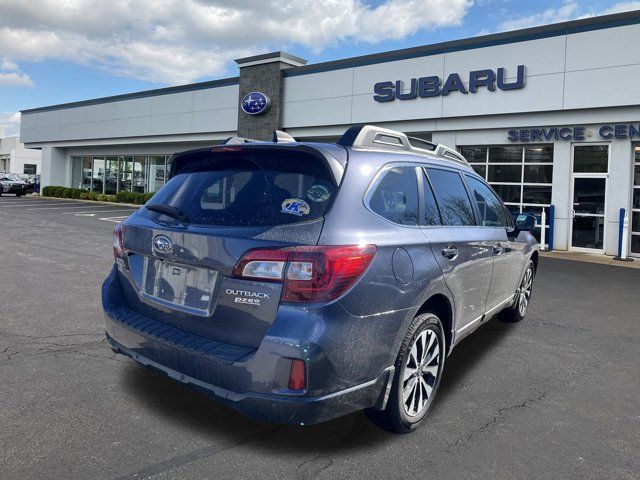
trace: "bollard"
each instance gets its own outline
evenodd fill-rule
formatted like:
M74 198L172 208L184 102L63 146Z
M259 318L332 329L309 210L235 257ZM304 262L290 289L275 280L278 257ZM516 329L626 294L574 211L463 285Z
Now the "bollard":
M619 236L618 255L613 259L621 261L632 261L634 260L628 257L628 251L629 229L629 214L624 208L620 208Z
M554 238L554 225L555 209L554 205L550 205L549 208L549 221L548 244L548 251L552 251L553 250Z
M540 250L544 251L545 250L545 246L546 228L545 229L546 221L546 213L544 208L543 207L541 215L540 246Z

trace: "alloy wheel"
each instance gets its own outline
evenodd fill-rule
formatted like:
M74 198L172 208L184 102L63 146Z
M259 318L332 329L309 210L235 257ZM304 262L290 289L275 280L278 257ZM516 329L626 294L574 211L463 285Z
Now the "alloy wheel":
M402 400L405 413L412 418L422 413L432 395L440 366L441 350L438 335L433 331L428 329L421 332L414 341L411 347L404 370Z
M533 270L529 267L526 271L521 286L519 294L518 307L519 314L523 317L526 313L532 291L533 277Z

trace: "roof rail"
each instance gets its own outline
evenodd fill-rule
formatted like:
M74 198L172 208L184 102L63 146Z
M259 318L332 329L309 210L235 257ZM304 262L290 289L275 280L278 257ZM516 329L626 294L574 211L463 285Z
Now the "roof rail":
M236 145L250 143L271 143L267 141L263 141L237 136L232 136L222 141L219 145ZM272 140L273 143L291 143L296 141L292 136L283 131L278 130L274 130Z
M220 145L236 145L248 143L253 143L257 141L258 140L248 139L243 137L235 136L231 136L233 137L229 137L221 142Z
M280 130L274 130L273 135L273 142L276 143L289 143L296 142L296 141L292 136L285 132Z
M337 143L342 146L349 147L372 148L396 151L407 151L418 154L426 154L431 155L458 163L470 168L470 166L465 158L455 150L440 144L433 143L425 140L413 137L408 137L405 133L370 125L353 126L348 129Z

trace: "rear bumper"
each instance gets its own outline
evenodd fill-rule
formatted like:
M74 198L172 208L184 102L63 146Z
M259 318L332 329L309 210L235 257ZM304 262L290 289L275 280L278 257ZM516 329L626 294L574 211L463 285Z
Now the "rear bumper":
M263 339L259 348L232 345L201 336L153 319L130 308L123 299L118 278L113 274L104 282L102 296L105 318L105 333L114 351L130 357L137 362L205 393L252 418L276 423L295 424L311 424L321 422L369 407L380 408L384 406L393 377L394 367L372 367L371 357L364 357L360 363L371 372L349 381L343 370L337 370L342 364L353 365L349 350L340 345L337 354L327 348L324 336L313 338L294 330L307 322L314 326L318 320L308 310L303 318L298 315L289 323L282 319L279 328L274 327ZM309 390L301 392L287 389L291 358L300 358L306 361ZM312 330L326 335L326 330L317 327ZM335 322L342 326L345 322Z
M107 333L107 339L115 352L128 356L143 366L160 373L213 397L220 402L237 410L249 417L259 420L282 424L292 424L307 425L326 421L359 410L384 402L393 377L393 366L386 370L378 378L356 386L332 393L316 397L306 397L248 392L240 393L211 384L177 371L139 354L121 344Z

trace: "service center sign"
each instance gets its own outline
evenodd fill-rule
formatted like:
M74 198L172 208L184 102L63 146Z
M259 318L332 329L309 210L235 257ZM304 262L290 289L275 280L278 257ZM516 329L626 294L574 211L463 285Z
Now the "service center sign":
M402 80L377 82L374 86L374 94L373 99L378 102L388 102L396 100L409 100L417 98L425 98L449 95L453 92L458 92L463 94L476 93L479 89L484 88L493 93L497 89L505 91L519 89L525 87L526 65L518 65L515 79L510 81L505 68L498 68L496 72L492 69L487 69L472 71L464 78L458 73L451 73L444 81L438 76L428 76L410 79L407 86ZM464 86L466 80L468 87Z

